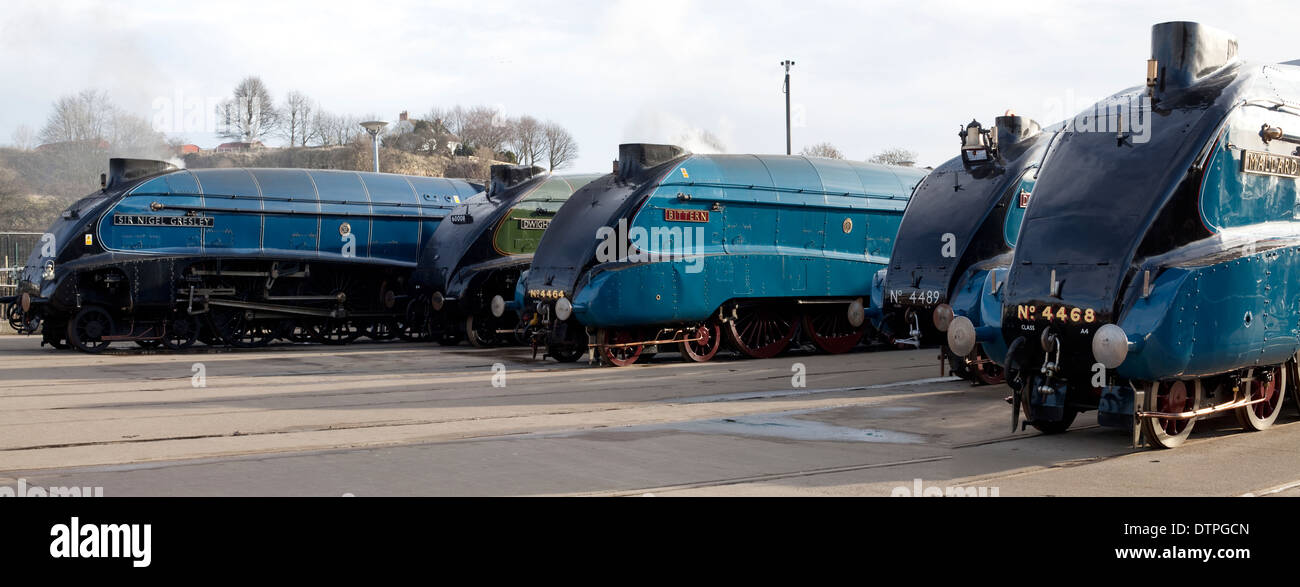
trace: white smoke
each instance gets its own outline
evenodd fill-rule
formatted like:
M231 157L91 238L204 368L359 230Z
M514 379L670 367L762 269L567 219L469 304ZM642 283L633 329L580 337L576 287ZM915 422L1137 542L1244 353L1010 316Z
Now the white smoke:
M668 112L653 110L643 110L625 126L623 142L661 143L677 145L698 154L723 153L727 152L726 137L730 135L731 125L725 118L720 120L717 125L722 135L713 131L693 125L684 119Z

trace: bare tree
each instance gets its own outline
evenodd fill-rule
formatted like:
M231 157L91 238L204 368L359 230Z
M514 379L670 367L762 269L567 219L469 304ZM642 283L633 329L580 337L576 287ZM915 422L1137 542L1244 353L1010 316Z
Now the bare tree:
M279 126L279 116L270 93L261 79L255 76L250 76L241 81L234 89L231 98L218 106L218 115L224 124L218 134L223 137L249 142L257 141L274 131Z
M910 167L914 166L917 155L914 151L901 148L891 148L880 152L868 159L868 162L873 163L904 166Z
M375 120L377 116L370 116L358 117L351 115L342 115L336 121L336 137L341 145L349 144L368 139L367 133L361 128L360 123L363 121Z
M535 118L525 115L514 121L511 126L512 134L508 143L515 152L520 163L528 165L535 165L542 156L545 143L544 138L543 125Z
M35 133L29 125L21 124L16 128L11 137L13 147L25 151L30 150L35 147L36 137Z
M337 115L318 109L312 116L308 132L310 139L320 146L336 146L349 144L361 138L364 133L359 125L359 121L356 117Z
M334 126L336 117L334 114L318 109L312 115L310 126L310 134L312 138L318 146L332 146L338 144L335 139Z
M451 108L434 107L424 118L439 125L463 141L465 140L463 135L468 121L468 112L462 107L458 105Z
M41 142L47 144L54 143L103 140L107 137L112 118L116 113L116 109L109 100L107 93L91 90L84 90L78 94L61 97L54 104L54 108L39 134Z
M283 119L280 130L283 137L287 139L290 147L297 146L306 146L311 130L312 113L315 108L311 100L305 95L295 90L287 94L281 111Z
M562 168L572 163L578 157L578 146L572 135L557 123L548 121L542 128L543 143L549 168L552 172Z
M103 155L143 157L158 157L167 154L166 137L153 129L150 123L144 119L121 110L111 102L106 93L87 90L74 95L64 96L55 102L53 110L39 134L40 141L45 144L60 144L60 156L79 161L77 167L96 167L101 165Z
M511 130L507 120L498 109L488 106L476 106L464 112L464 120L460 123L461 128L459 132L453 131L462 141L471 145L476 148L487 148L495 152L500 151L510 137Z
M803 148L800 154L804 156L828 158L831 159L844 159L843 153L831 143L827 142L822 142L817 144L809 146Z

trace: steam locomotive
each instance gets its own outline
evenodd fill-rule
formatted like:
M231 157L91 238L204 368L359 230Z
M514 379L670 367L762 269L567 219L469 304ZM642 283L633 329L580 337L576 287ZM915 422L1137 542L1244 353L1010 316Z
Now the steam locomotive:
M181 170L158 161L113 159L98 191L68 207L32 253L20 281L17 299L25 319L41 317L44 343L98 353L116 341L133 341L144 347L186 348L201 338L210 343L243 347L262 346L281 336L340 344L367 334L375 338L426 336L421 318L409 316L415 305L409 278L421 251L446 213L483 187L466 181L387 174L293 169L219 169Z
M1296 394L1300 272L1300 219L1296 218L1300 136L1289 131L1300 126L1300 68L1296 64L1250 64L1237 59L1237 39L1223 32L1188 21L1155 25L1146 86L1122 91L1078 115L1051 147L1051 164L1040 173L1033 203L1027 211L1003 293L1000 321L979 326L958 316L950 326L947 339L955 352L969 351L975 342L1003 341L1008 347L1006 368L1013 387L1013 422L1023 414L1027 423L1046 433L1065 432L1080 411L1097 410L1099 424L1130 429L1137 445L1139 432L1153 445L1167 448L1184 444L1198 419L1232 411L1246 430L1263 430L1276 422L1286 393Z
M1054 132L1043 132L1036 122L1017 115L997 116L993 128L986 129L975 120L960 130L961 153L932 171L915 190L905 212L888 268L878 273L873 289L872 308L881 310L881 329L898 344L919 346L923 340L943 342L943 334L954 315L966 317L980 327L986 312L1000 313L1001 307L997 300L984 301L995 294L1006 273L1037 176ZM953 373L979 384L998 384L1004 380L1002 368L978 343L971 352L957 355L944 344L939 359L950 363Z
M586 184L561 207L541 241L525 280L524 304L536 310L542 326L537 335L551 357L572 362L591 349L603 364L622 366L635 363L648 348L675 347L687 361L708 361L719 351L724 335L743 356L772 357L786 348L801 328L816 346L829 353L845 352L859 343L868 328L863 297L869 297L872 275L888 261L901 217L913 188L926 171L817 158L741 155L695 155L671 145L627 144L620 146L617 171Z
M488 346L526 340L526 325L520 324L515 292L521 273L527 269L543 234L562 205L577 189L598 177L594 175L552 175L537 166L496 165L491 168L491 181L486 191L466 200L452 211L424 247L413 279L419 289L427 293L432 309L433 330L443 342L457 343L463 337L475 346Z

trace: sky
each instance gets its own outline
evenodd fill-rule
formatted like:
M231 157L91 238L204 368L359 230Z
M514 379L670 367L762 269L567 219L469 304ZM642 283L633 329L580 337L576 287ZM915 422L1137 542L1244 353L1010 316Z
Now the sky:
M1009 108L1047 125L1072 115L1095 100L1144 81L1153 23L1191 19L1235 33L1246 60L1275 62L1300 59L1293 32L1300 29L1300 10L1284 1L972 1L682 0L379 2L316 0L308 2L114 2L5 0L0 21L0 145L22 124L39 130L56 98L85 89L106 90L118 105L153 122L158 129L208 148L216 145L209 112L244 76L259 75L279 100L290 91L302 91L330 112L395 119L402 109L418 116L437 106L484 104L561 123L574 134L581 152L570 172L608 171L621 142L670 142L704 153L703 132L713 133L730 153L784 153L785 109L780 61L792 59L793 150L826 141L859 161L890 147L914 150L920 165L936 165L958 154L957 129L974 118L986 124Z

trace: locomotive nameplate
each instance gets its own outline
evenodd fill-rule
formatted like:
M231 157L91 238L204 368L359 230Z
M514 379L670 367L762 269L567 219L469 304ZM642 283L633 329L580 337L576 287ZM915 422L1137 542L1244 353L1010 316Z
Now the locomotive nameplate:
M1295 178L1300 177L1300 157L1289 156L1249 150L1245 150L1243 158L1243 171L1248 173Z
M891 304L931 307L946 300L944 292L936 289L893 289L887 291L886 296Z
M564 290L555 289L535 289L527 291L527 297L546 300L555 300L566 296Z
M142 215L113 214L113 225L136 226L185 227L197 227L210 228L214 227L214 218L209 216L176 216Z
M535 218L519 218L519 228L522 230L545 230L549 227L550 219L548 218L539 219Z
M1042 320L1065 324L1091 324L1097 321L1097 312L1093 309L1066 306L1062 305L1049 305L1041 306L1021 304L1016 307L1016 319L1025 321L1034 320Z
M709 222L709 211L705 210L665 209L664 214L665 221L676 222L690 222L705 223Z
M448 217L453 224L469 224L473 222L473 217L469 214L453 214Z

